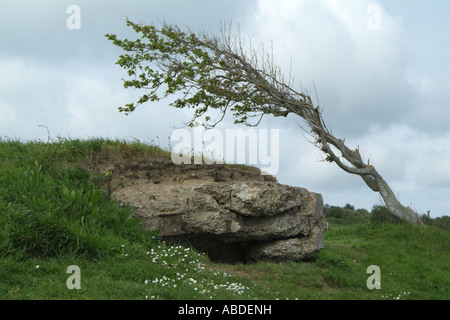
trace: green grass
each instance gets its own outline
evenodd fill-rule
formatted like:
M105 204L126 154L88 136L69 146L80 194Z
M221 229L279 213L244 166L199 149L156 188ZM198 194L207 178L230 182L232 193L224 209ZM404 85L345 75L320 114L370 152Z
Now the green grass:
M313 261L298 263L260 263L245 265L229 265L212 263L206 256L190 248L165 244L161 242L156 232L141 230L138 220L131 217L133 209L111 198L108 176L103 173L89 174L82 165L96 154L113 154L130 160L139 157L170 157L170 153L157 147L139 142L114 141L102 139L76 140L60 139L56 142L47 143L0 140L0 299L261 299L448 299L450 286L449 268L450 234L448 228L437 227L449 221L429 219L427 228L371 221L371 214L366 211L335 210L326 215L330 228L325 234L324 248ZM381 289L368 290L366 283L369 276L366 269L371 265L379 265ZM80 268L80 289L68 289L66 282L71 275L66 269L73 264Z

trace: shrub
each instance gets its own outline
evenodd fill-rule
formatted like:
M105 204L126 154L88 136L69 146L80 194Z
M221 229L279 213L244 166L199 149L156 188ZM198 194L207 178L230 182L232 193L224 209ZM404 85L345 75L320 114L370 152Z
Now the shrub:
M368 210L362 208L360 209L355 210L355 215L360 216L369 216L369 214L370 214Z
M375 205L372 210L371 212L370 221L375 224L381 224L385 223L396 224L400 224L403 222L392 214L385 206Z
M450 218L449 216L445 216L433 218L430 217L430 213L428 210L427 214L425 214L421 215L421 218L425 225L427 225L431 226L445 230L450 230Z
M433 224L433 220L430 216L430 211L428 211L427 214L422 214L420 217L422 221L425 225L431 225Z
M346 209L339 207L331 206L325 213L325 217L330 218L334 218L339 219L347 216L348 215Z
M139 220L131 218L133 211L131 207L127 206L121 207L89 182L89 174L83 168L65 169L56 168L52 174L44 171L41 165L36 162L32 168L10 166L2 169L0 177L0 257L9 255L36 258L61 256L66 254L75 255L82 255L90 259L97 259L101 257L116 254L121 244L128 242L149 243L153 234L144 231L139 228Z
M344 206L344 209L347 209L353 211L355 210L355 207L352 205L348 203Z

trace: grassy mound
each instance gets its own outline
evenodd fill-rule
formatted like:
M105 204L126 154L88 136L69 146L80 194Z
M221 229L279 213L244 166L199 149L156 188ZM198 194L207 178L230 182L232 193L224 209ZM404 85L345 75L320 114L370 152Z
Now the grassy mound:
M347 206L343 208L327 206L326 214L329 230L325 232L324 248L311 263L260 263L248 265L214 264L204 255L190 248L162 243L156 232L145 231L139 225L139 220L132 217L133 208L114 199L114 191L121 184L113 185L108 172L90 172L86 166L96 155L104 153L131 159L140 158L170 157L170 153L157 147L138 142L114 141L103 139L77 140L61 139L57 142L47 143L0 140L0 299L274 299L448 299L450 284L449 270L450 234L448 227L448 217L433 219L424 215L428 227L420 228L389 222L380 207L374 207L372 212ZM370 275L366 269L372 265L378 265L381 271L381 289L368 290L366 283ZM69 275L68 266L77 265L81 271L81 289L71 289L67 285Z

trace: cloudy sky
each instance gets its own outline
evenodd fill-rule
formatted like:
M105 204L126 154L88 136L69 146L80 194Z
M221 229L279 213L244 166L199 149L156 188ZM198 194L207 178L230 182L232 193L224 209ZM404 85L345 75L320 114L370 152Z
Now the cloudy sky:
M138 93L123 88L121 79L126 73L114 63L122 52L103 36L108 32L133 39L135 33L125 25L125 18L138 22L154 23L161 19L197 30L216 32L221 21L232 21L240 26L241 34L254 43L272 44L275 60L287 74L290 69L295 78L295 89L316 87L325 120L336 137L345 138L350 148L360 147L362 155L373 164L397 194L401 202L423 213L430 210L433 217L450 214L450 54L449 25L450 3L446 0L276 0L188 0L131 0L127 1L107 0L44 0L36 1L17 0L0 2L0 138L47 141L46 125L52 138L87 138L96 137L128 139L134 138L167 147L174 128L182 126L192 115L187 111L171 109L166 101L142 106L129 116L119 113L117 108L135 100ZM334 165L323 161L319 150L309 143L298 125L302 122L294 118L280 119L266 118L260 128L279 129L279 155L280 167L276 176L280 183L303 187L323 195L325 203L342 206L347 203L370 210L374 204L381 204L380 196L369 189L358 176L351 176ZM223 130L236 128L229 118L219 128ZM79 20L73 20L75 12L69 9L72 4L79 8ZM78 21L80 28L69 28L69 26Z

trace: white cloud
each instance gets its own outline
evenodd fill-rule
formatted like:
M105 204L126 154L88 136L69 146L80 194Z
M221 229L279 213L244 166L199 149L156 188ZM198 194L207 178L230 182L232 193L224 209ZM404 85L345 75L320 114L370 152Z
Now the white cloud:
M371 162L390 185L406 206L410 205L417 208L422 213L431 208L434 213L444 214L447 202L446 196L439 199L436 195L450 188L450 149L448 143L450 139L450 131L439 135L417 131L406 125L393 125L388 130L372 129L370 133L360 138L363 154L370 157ZM427 200L425 194L433 198L433 202Z
M443 156L440 154L437 155L439 158L432 159L422 167L417 177L417 183L421 185L422 189L427 188L450 188L450 154L447 154Z
M292 60L292 74L296 76L297 84L309 89L314 83L317 87L320 103L325 107L326 117L335 127L347 132L363 132L372 121L382 124L390 123L409 110L412 86L405 80L405 70L411 59L411 55L401 21L388 15L381 4L374 0L352 1L315 1L303 0L299 1L285 0L276 1L260 0L257 9L252 15L247 31L251 36L264 43L273 40L275 60L280 64L285 73L289 71ZM368 29L367 22L371 15L367 9L375 5L380 11L380 29ZM348 117L353 119L349 125Z
M44 124L47 119L56 117L60 118L63 114L62 78L60 73L56 72L49 67L43 68L39 66L20 59L12 59L0 61L0 72L3 76L0 80L0 105L2 116L0 120L1 135L11 137L28 139L41 130L37 129L39 124Z
M450 150L447 145L450 140L450 132L439 136L418 132L405 125L395 125L386 130L374 127L368 134L357 138L363 158L371 163L389 184L403 203L415 208L423 213L430 209L434 215L448 214L448 202L447 197L441 197L450 186ZM335 205L344 205L349 202L357 207L371 209L372 205L382 203L380 196L368 188L360 177L346 173L340 169L337 165L322 161L322 153L305 139L299 130L286 127L279 130L282 141L280 152L280 171L277 177L280 183L305 187L311 191L321 193L324 198L324 202ZM356 147L355 138L348 141L348 147Z
M36 139L47 140L47 132L38 125L47 125L53 140L57 137L84 138L90 137L127 138L133 137L144 140L157 140L156 136L160 136L162 145L167 147L167 137L171 135L172 127L181 125L188 117L183 112L167 106L167 101L155 104L140 106L130 117L118 112L117 107L136 100L138 94L125 90L122 86L120 70L109 68L99 68L94 65L86 64L82 65L56 66L32 63L24 60L15 59L0 61L0 73L5 76L0 80L0 111L2 115L0 119L0 135L23 140Z
M448 79L438 78L434 78L427 76L420 77L422 78L410 80L416 91L415 99L413 103L414 110L405 116L412 125L419 130L444 133L448 130L448 124L450 117L450 82Z
M421 212L430 209L436 214L443 214L448 205L436 195L449 186L450 152L448 142L449 132L447 123L449 116L450 87L447 80L423 77L418 80L407 80L407 72L414 59L414 53L410 47L402 19L387 12L379 1L373 0L350 1L340 0L282 0L278 1L260 0L256 10L251 13L244 30L253 38L253 43L273 41L274 59L287 74L292 62L292 72L298 84L309 90L315 83L326 123L336 137L346 139L347 145L352 148L359 146L363 156L373 164L405 204L414 206ZM369 208L380 201L378 194L371 191L359 177L346 174L335 165L319 161L321 156L319 151L305 141L294 121L290 124L285 122L284 132L288 132L281 150L281 169L278 178L283 183L303 186L323 194L325 202L342 205L354 201L354 205ZM433 204L429 203L424 195L424 189L433 199ZM272 124L280 124L276 119Z

